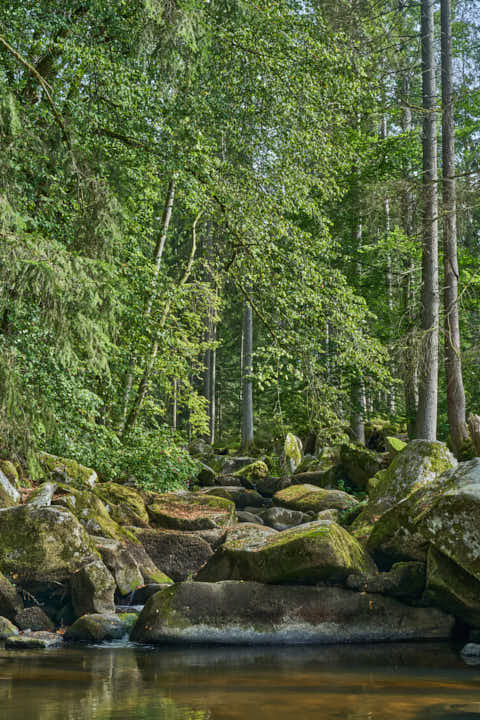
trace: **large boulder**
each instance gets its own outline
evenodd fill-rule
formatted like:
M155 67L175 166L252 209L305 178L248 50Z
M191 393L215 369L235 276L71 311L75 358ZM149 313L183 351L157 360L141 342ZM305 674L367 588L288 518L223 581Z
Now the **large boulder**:
M171 493L157 494L152 504L147 507L152 524L160 528L179 530L196 530L220 528L231 525L236 520L235 506L233 502L223 498L190 492L183 493Z
M98 480L96 471L83 465L72 459L60 457L44 452L39 455L40 464L42 468L45 479L59 482L63 484L72 486L80 490L89 489L93 488Z
M30 493L26 501L26 504L37 507L48 507L51 505L55 492L57 489L57 484L52 482L43 482L40 486Z
M72 575L71 582L71 591L73 608L78 617L88 613L107 613L115 611L114 597L115 589L115 582L113 577L102 561L99 558L89 563Z
M148 526L149 520L144 501L139 491L131 487L112 482L98 484L93 491L111 511L112 516L118 523L144 527Z
M43 631L53 632L55 630L55 626L50 618L40 606L31 606L20 611L15 617L15 625L22 630Z
M238 509L242 509L248 506L253 507L262 507L264 504L264 499L257 490L247 489L242 486L215 486L198 492L201 494L224 498L233 502Z
M381 515L412 493L421 488L426 488L436 483L444 471L456 466L457 462L444 443L424 440L413 440L406 446L404 450L397 454L388 469L377 475L378 481L371 489L368 504L352 525L352 531L358 536L368 537L373 525Z
M214 469L204 463L200 463L200 470L197 476L196 481L199 486L206 487L213 486L217 484L217 475Z
M233 456L229 457L220 457L219 460L221 473L224 475L232 474L241 469L255 462L255 458L244 456Z
M232 473L234 477L238 478L245 487L256 489L257 481L261 481L268 477L270 473L268 466L263 460L257 460L244 466Z
M84 528L72 513L61 507L35 507L24 505L0 511L0 570L7 574L15 577L19 584L32 581L49 581L58 582L68 578L84 565L99 557L94 545Z
M302 485L293 485L278 492L274 496L274 503L282 507L294 510L305 512L311 511L318 512L327 509L333 509L346 510L359 503L354 497L340 490L329 490L320 488L313 485L304 484Z
M357 489L364 490L367 486L368 480L380 469L381 464L377 455L372 451L361 445L349 444L343 444L340 449L340 461L344 472L350 484Z
M337 487L338 481L340 474L340 466L331 466L330 468L324 469L311 470L299 473L298 471L291 479L293 484L306 484L328 489L333 489Z
M36 631L36 632L14 635L6 639L5 644L5 649L26 650L33 650L60 647L63 645L63 637L59 634L46 631Z
M97 495L88 490L80 490L65 485L59 484L53 497L52 501L52 505L66 508L77 517L89 534L99 536L109 537L121 541L130 540L132 536L130 532L116 522L111 516L106 506Z
M369 576L363 576L356 574L349 576L346 583L347 587L354 590L372 593L378 593L398 598L407 601L411 601L418 602L424 593L426 582L426 567L424 563L418 562L400 562L393 565L389 571Z
M130 637L137 642L164 644L171 643L275 644L380 642L391 641L448 638L452 632L453 619L439 610L405 606L392 598L331 587L271 586L250 582L232 582L202 583L179 583L152 596L143 609Z
M444 473L440 478L441 483L435 493L430 496L427 503L425 503L421 514L416 513L414 523L419 532L439 551L448 557L465 571L480 581L480 457L475 459L460 464Z
M0 572L0 616L13 620L18 612L22 610L24 606L23 600L12 583Z
M123 596L127 596L137 588L144 584L143 576L134 558L127 548L121 543L110 538L96 537L94 539L95 545L101 556L104 563L114 578L119 594Z
M213 554L211 547L205 540L194 534L175 531L160 530L136 529L136 535L155 564L170 578L177 582L195 575Z
M288 487L291 483L291 478L287 477L276 477L269 475L265 477L260 477L255 480L255 489L262 495L269 498L273 496L278 491Z
M320 581L343 582L351 573L374 574L376 570L374 563L357 542L349 533L334 522L318 521L277 533L265 526L252 526L253 541L246 524L231 532L224 544L197 575L199 581L215 582L221 580L253 580L265 583L295 582L312 583Z
M18 634L19 632L18 628L6 617L0 616L0 641L5 640L10 637Z
M430 547L428 551L426 600L452 614L472 626L480 628L480 581L470 575L435 548Z

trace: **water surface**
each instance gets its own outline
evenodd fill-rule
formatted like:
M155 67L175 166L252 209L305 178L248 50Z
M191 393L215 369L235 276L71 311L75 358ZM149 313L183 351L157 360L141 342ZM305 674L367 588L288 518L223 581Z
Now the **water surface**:
M480 720L480 665L466 665L456 650L445 644L400 644L390 645L278 648L226 648L156 649L116 644L108 646L39 651L0 651L0 719L6 720L284 720L293 718L331 720Z

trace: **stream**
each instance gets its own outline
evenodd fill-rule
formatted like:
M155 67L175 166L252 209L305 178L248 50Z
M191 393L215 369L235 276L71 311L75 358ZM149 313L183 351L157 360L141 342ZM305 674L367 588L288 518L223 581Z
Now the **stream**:
M126 641L117 641L96 646L75 646L49 650L23 651L0 650L0 717L4 720L176 720L283 720L289 718L335 720L480 720L480 665L468 665L453 647L447 643L399 644L273 648L265 647L221 648L155 648L135 645Z

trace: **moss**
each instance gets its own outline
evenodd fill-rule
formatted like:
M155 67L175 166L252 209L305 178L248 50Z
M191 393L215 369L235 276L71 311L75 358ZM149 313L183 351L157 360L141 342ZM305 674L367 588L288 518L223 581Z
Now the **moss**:
M73 513L91 535L99 535L121 541L127 541L138 543L137 538L128 530L122 527L111 517L102 501L92 492L85 490L79 490L67 485L59 484L53 501L53 505L65 507Z
M387 436L385 440L386 442L387 449L390 453L395 454L400 453L406 446L408 444L399 438L392 436Z
M255 480L268 477L269 471L267 464L263 460L258 460L254 462L247 465L233 473L234 477L239 477L246 480L250 482L255 482Z
M126 515L125 520L129 521L129 524L135 524L135 519L139 520L141 524L148 525L148 514L141 494L136 490L127 486L112 482L98 484L94 489L94 493L103 501L107 503L119 506L119 512Z
M344 510L357 505L357 500L343 491L323 489L313 485L305 484L303 485L292 485L275 493L274 500L277 504L290 509L306 512L311 511L318 512L325 509L335 509Z
M72 459L60 457L44 452L39 454L39 460L45 475L49 479L55 479L56 476L60 476L63 480L63 482L80 490L92 487L98 479L95 470L84 466Z
M285 440L284 447L284 454L286 459L289 464L292 471L296 469L300 465L302 461L302 456L301 445L299 440L296 436L291 433L287 433Z
M236 517L235 505L232 501L219 497L202 494L189 493L185 494L166 493L161 495L156 495L152 504L148 506L148 512L153 522L165 528L174 529L210 529L227 526L233 523Z
M7 460L0 460L0 469L7 478L11 484L18 488L19 485L19 475L16 467L11 461Z

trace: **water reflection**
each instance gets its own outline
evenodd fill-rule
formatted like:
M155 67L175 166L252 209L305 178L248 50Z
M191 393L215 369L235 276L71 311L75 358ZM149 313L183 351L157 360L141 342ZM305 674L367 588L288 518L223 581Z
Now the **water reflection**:
M192 720L284 720L294 718L332 720L471 720L480 718L480 671L464 664L458 653L448 646L436 644L412 645L392 645L290 648L236 648L150 649L135 647L76 648L50 651L0 652L0 704L2 720Z

